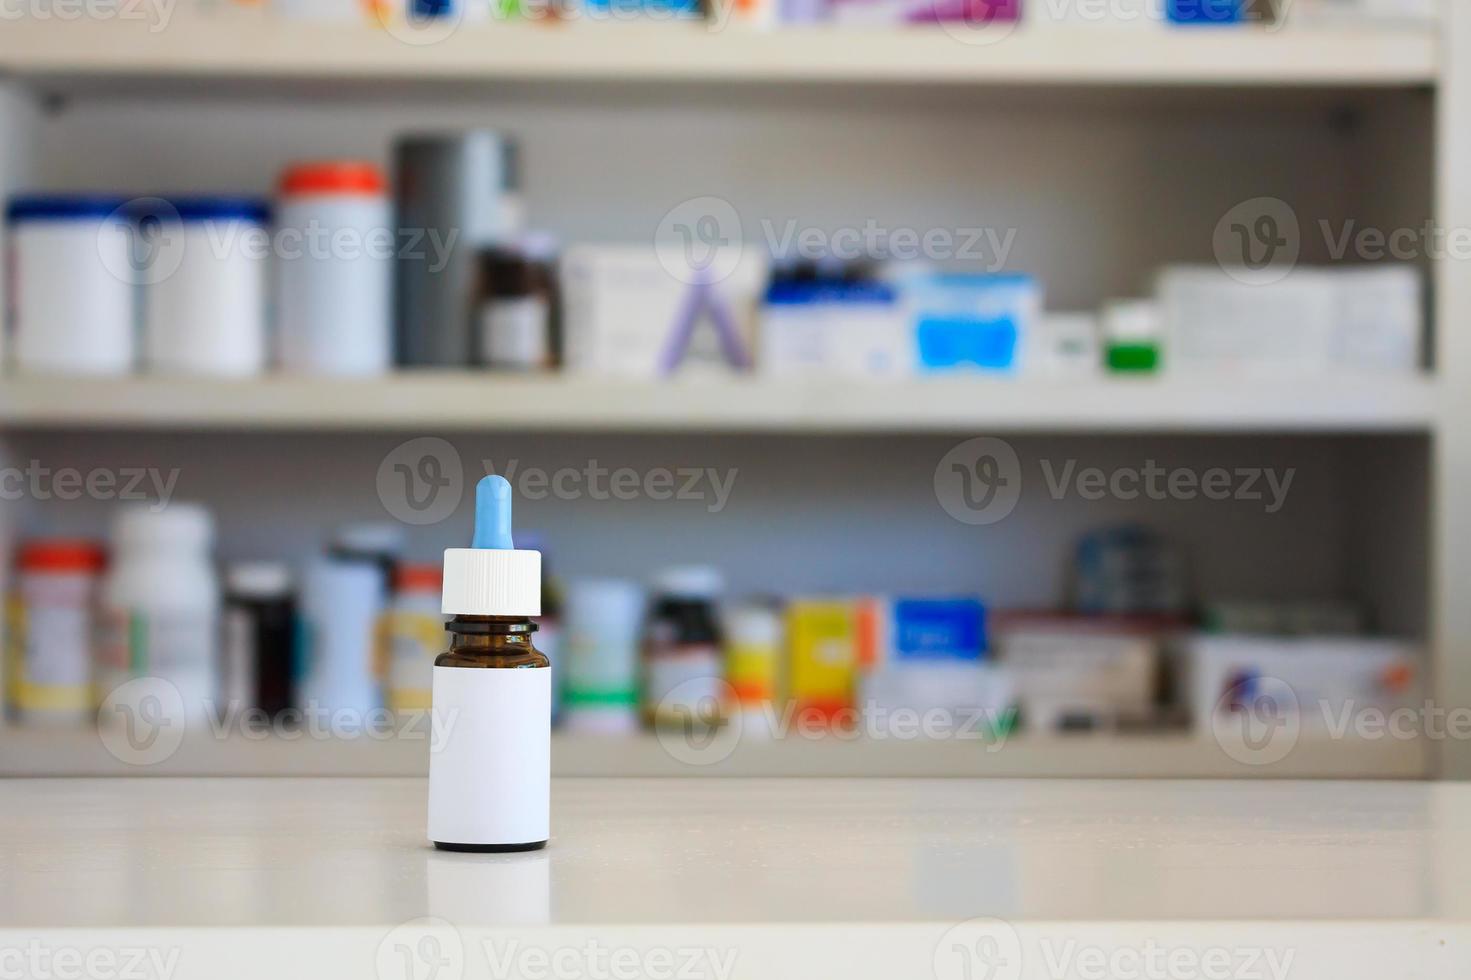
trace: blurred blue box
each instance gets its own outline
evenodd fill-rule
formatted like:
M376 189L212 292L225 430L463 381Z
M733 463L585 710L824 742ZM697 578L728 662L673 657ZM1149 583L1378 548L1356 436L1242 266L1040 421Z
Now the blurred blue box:
M1014 275L927 274L904 280L901 291L914 323L920 372L971 370L1010 372L1017 368L1018 353L1025 338L1035 329L1041 306L1041 291L1032 276Z
M1238 24L1244 20L1247 0L1167 0L1167 17L1170 22L1178 24Z
M892 657L893 661L936 660L979 662L986 652L984 605L977 599L895 599L891 607Z
M617 17L635 17L641 14L654 13L667 15L674 14L682 16L697 17L701 15L700 0L580 0L582 7L591 19L609 19Z

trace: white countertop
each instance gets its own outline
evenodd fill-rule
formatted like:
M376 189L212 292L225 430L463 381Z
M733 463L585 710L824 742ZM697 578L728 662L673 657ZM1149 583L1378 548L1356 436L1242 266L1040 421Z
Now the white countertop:
M540 960L514 960L532 946L567 954L545 976L599 977L596 943L645 958L660 949L730 951L729 972L710 959L700 976L864 976L1002 979L1090 975L1087 955L1112 956L1109 975L1155 976L1151 951L1177 955L1169 980L1211 976L1209 954L1232 963L1228 979L1271 978L1274 961L1291 980L1471 976L1471 784L887 780L558 780L554 788L552 841L545 851L512 856L437 853L423 840L425 783L410 779L157 779L0 781L0 976L6 976L6 951L42 941L42 948L121 949L140 942L178 956L158 977L363 976L430 980L391 961L393 949L458 949L450 970L433 977L533 975ZM655 975L662 960L636 959L642 975Z

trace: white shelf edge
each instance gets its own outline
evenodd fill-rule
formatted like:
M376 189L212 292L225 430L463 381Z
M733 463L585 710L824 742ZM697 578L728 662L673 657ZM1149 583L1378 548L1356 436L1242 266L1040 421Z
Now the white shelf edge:
M998 746L967 739L933 741L826 738L739 742L730 754L698 765L676 758L653 736L599 737L558 734L553 737L553 774L568 777L825 777L1168 778L1423 779L1430 775L1430 745L1425 739L1337 740L1303 737L1281 762L1253 766L1236 761L1213 740L1191 734L1091 734L1064 736L1014 736ZM413 737L334 739L229 736L219 740L206 731L188 736L171 757L150 766L129 765L110 755L96 731L0 728L0 777L218 776L241 777L282 776L341 777L426 775L428 762L428 741Z
M881 30L812 27L760 32L730 27L714 31L701 24L493 24L462 27L435 43L410 44L369 25L231 18L213 21L180 14L160 30L146 21L8 21L0 41L0 72L51 79L108 77L241 79L622 81L705 80L724 82L964 83L998 82L1041 85L1400 86L1433 85L1439 76L1437 35L1430 29L1250 28L1194 31L1158 25L1125 29L1021 26L1007 36L969 44L936 27Z
M350 380L280 376L244 381L178 380L145 377L58 383L56 379L16 378L0 379L0 424L15 429L255 429L342 431L469 430L834 433L853 432L1430 432L1438 426L1438 391L1433 379L1361 379L1254 381L1227 378L1070 381L976 378L946 378L887 384L777 382L747 379L639 383L568 377L534 379L467 372L406 372L378 379Z

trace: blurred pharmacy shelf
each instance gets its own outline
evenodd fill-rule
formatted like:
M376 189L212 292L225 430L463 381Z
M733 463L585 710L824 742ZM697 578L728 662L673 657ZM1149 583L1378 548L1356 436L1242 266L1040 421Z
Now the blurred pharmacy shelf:
M1437 385L1430 379L1335 379L1266 381L1170 378L1081 381L941 379L886 384L810 383L739 380L621 382L573 377L534 379L476 373L407 372L374 380L338 380L285 376L235 382L146 378L89 380L84 390L38 378L13 378L0 385L0 424L17 429L245 429L372 431L419 429L576 431L882 432L961 432L977 430L1020 432L1252 432L1417 433L1434 431L1438 420Z
M352 24L326 24L265 18L201 19L180 14L170 20L8 21L0 41L0 70L28 79L59 83L93 80L370 81L396 80L447 83L502 80L761 83L968 84L1302 87L1337 86L1394 87L1431 85L1440 73L1435 35L1426 29L1252 29L1180 31L1158 24L1121 29L1035 28L870 30L802 28L763 32L693 23L577 25L495 24L421 35Z
M559 734L553 737L553 771L558 776L927 777L1420 779L1431 772L1430 746L1425 739L1312 738L1304 734L1278 762L1252 764L1263 753L1192 734L1138 734L1018 736L996 745L974 740L880 740L832 737L775 741L741 740L732 746L717 739L706 750L692 749L679 740L667 748L656 736L598 737ZM0 776L421 776L427 774L428 742L416 737L290 738L272 735L215 737L208 731L188 736L168 758L146 765L128 764L111 753L95 731L0 728Z

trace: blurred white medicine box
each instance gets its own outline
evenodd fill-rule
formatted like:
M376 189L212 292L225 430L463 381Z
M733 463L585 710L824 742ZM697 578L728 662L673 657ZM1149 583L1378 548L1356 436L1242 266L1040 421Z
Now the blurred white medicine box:
M1022 369L1026 374L1041 377L1080 379L1099 376L1104 368L1099 318L1091 313L1045 313L1038 319L1034 333L1022 352Z
M1097 727L1109 727L1124 721L1146 718L1153 713L1159 662L1159 642L1152 636L1113 632L1093 632L1081 627L1039 625L998 626L999 661L1012 680L1025 725L1033 731L1053 730L1084 718Z
M1295 0L1291 8L1291 20L1314 25L1325 23L1341 26L1370 22L1422 25L1435 23L1439 20L1438 0Z
M1334 268L1296 268L1276 282L1255 283L1238 280L1217 266L1169 267L1160 274L1156 287L1165 333L1164 366L1171 372L1223 372L1264 375L1320 375L1332 373L1414 373L1420 369L1423 326L1422 276L1419 270L1406 264Z
M667 269L668 252L641 245L580 245L569 248L562 259L560 275L564 302L564 355L568 371L648 380L665 374L726 373L736 370L722 345L716 321L723 316L729 319L744 356L750 358L756 310L768 276L768 261L759 249L745 248L729 272L704 285L694 272ZM681 338L688 331L687 345Z
M861 677L860 702L864 715L864 731L872 737L905 739L921 737L934 739L983 738L1007 734L1012 726L1015 695L1009 674L991 665L950 661L908 661L882 667Z
M875 282L860 283L778 282L769 287L761 312L756 363L757 373L777 377L829 377L859 379L902 379L912 377L917 367L913 333L890 284Z
M1400 709L1415 709L1420 703L1422 684L1422 658L1418 648L1405 641L1348 637L1274 637L1198 634L1185 639L1180 673L1195 728L1210 734L1230 715L1248 713L1260 720L1265 716L1284 719L1296 716L1303 734L1354 734L1358 720L1382 718Z

